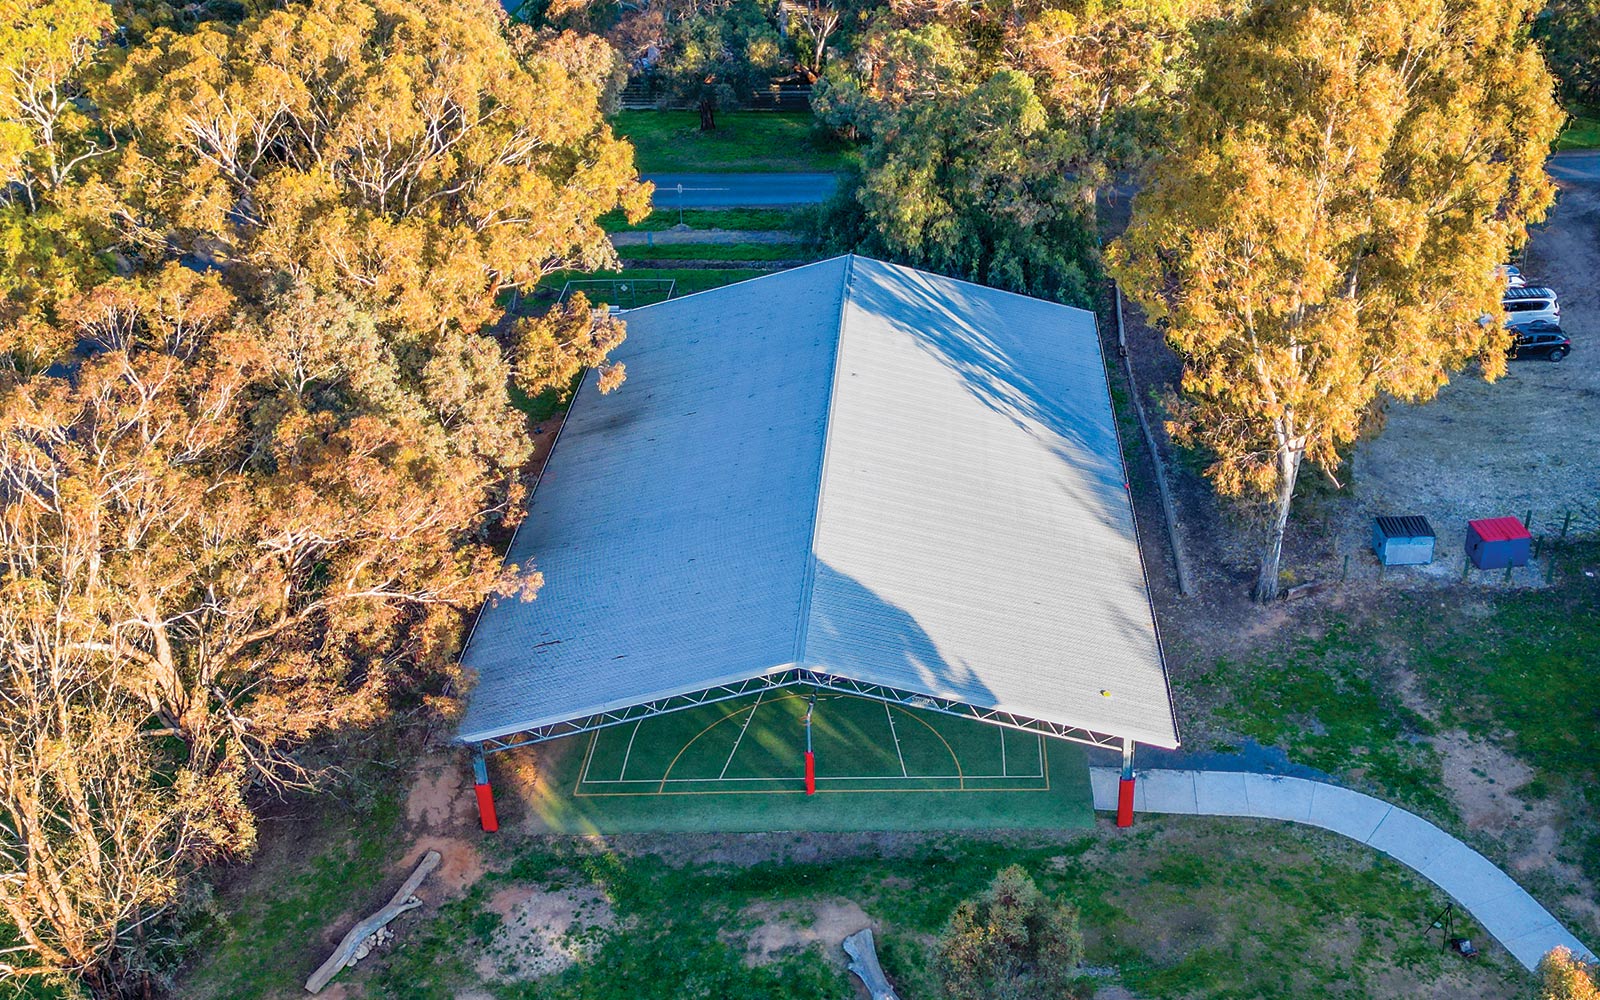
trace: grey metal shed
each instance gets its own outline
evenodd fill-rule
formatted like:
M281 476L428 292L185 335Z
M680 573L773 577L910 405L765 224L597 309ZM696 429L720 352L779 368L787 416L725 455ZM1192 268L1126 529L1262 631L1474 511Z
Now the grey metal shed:
M1424 565L1432 563L1436 536L1427 518L1410 514L1409 516L1380 516L1375 518L1372 539L1373 550L1383 566L1407 565Z

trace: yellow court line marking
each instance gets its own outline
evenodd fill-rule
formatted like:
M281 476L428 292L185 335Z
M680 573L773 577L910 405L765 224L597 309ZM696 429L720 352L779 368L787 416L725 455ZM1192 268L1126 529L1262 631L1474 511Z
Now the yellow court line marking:
M929 723L917 716L910 716L930 730L940 741L951 755L956 768L959 782L958 791L965 791L965 776L958 756L945 738Z
M657 794L665 794L666 782L673 768L689 747L713 728L743 713L739 711L731 712L707 726L687 742L675 755L663 775ZM776 699L768 704L799 697L799 694L790 694Z
M586 749L582 765L579 769L578 780L574 790L575 795L587 778L590 763L599 737L599 731L597 730L591 733L591 738Z
M1045 784L1043 789L1022 787L968 788L965 784L966 777L957 754L944 736L924 719L901 706L892 706L885 702L886 707L900 709L902 713L925 727L936 736L950 754L957 771L958 787L954 789L894 788L866 789L827 789L827 793L850 794L873 794L948 793L952 791L980 793L991 792L1049 792L1052 786L1049 766L1047 741L1038 735L1041 751L1041 771ZM685 744L672 759L659 784L655 795L803 794L803 790L730 789L726 791L666 791L666 783L672 770L688 748L713 728L744 713L742 708L726 714L705 727ZM596 730L593 734L572 793L574 798L635 797L651 793L635 792L609 792L589 793L582 790L585 776L601 731ZM765 704L807 697L798 693L786 693ZM681 779L699 781L714 781L720 779ZM773 777L773 781L786 780Z

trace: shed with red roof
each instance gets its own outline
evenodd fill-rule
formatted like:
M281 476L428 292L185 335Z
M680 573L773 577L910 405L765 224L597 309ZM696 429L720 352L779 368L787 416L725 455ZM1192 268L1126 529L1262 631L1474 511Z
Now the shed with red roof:
M1527 565L1531 552L1531 535L1522 521L1512 516L1469 521L1466 539L1466 552L1473 565L1483 570Z

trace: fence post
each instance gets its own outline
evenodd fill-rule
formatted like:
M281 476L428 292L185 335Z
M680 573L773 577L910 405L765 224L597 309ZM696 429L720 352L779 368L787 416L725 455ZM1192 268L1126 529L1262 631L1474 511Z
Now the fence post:
M1572 519L1572 513L1569 508L1565 513L1561 530L1560 539L1564 542Z
M1463 552L1463 565L1462 582L1465 582L1469 579L1471 566L1470 556Z
M1532 510L1529 509L1523 520L1524 527L1531 529Z
M1340 579L1342 583L1347 580L1350 561L1350 555L1346 553L1343 560L1343 566Z
M1146 446L1150 455L1158 493L1159 504L1163 514L1173 558L1176 581L1181 596L1192 596L1196 590L1190 575L1177 520L1176 510L1167 481L1163 457L1149 424L1134 375L1131 359L1125 349L1125 337L1120 286L1114 282L1114 292L1119 348L1128 384L1128 390Z

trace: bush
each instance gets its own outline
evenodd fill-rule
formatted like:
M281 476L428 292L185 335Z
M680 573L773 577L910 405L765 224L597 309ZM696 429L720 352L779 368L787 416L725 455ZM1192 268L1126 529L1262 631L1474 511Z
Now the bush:
M1083 948L1076 909L1047 898L1019 865L1003 869L983 893L958 905L938 943L938 972L945 996L953 1000L1025 1000L1062 997L1076 975Z

